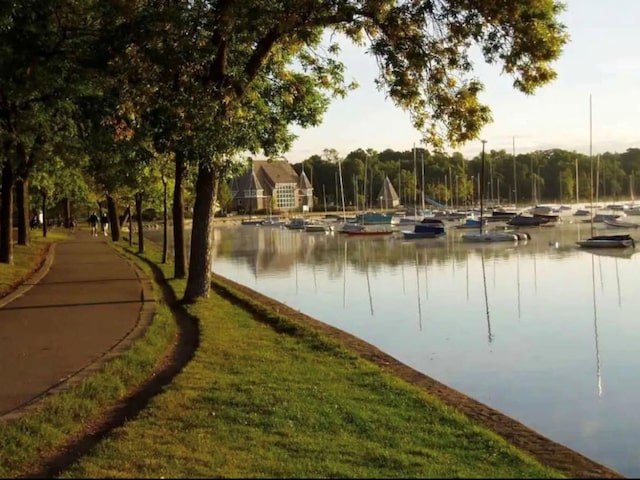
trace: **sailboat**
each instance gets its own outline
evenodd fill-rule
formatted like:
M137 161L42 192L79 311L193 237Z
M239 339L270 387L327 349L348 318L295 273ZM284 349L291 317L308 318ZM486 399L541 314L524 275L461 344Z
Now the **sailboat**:
M578 246L585 248L635 248L635 240L628 234L604 235L593 235L594 226L593 228L594 219L592 214L591 221L591 237L584 240L577 241ZM589 153L591 169L590 179L591 185L590 193L591 199L591 210L593 213L593 167L592 144L592 98L590 95L589 100L590 132L590 155Z
M521 234L512 232L505 232L495 231L491 232L486 230L484 221L483 220L484 209L483 205L484 191L485 154L485 146L486 140L482 140L481 170L480 173L480 221L477 232L470 232L462 234L462 240L468 242L478 242L482 243L493 242L516 242L521 239L528 239L529 235L526 233Z

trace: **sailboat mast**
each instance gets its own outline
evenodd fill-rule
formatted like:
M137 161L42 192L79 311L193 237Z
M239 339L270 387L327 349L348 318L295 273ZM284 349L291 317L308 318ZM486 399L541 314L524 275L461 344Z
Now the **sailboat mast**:
M363 210L366 211L367 209L367 178L368 160L368 156L369 155L365 154L365 167L364 171L363 192Z
M593 219L594 215L593 206L593 169L592 146L592 97L590 94L589 101L589 148L590 170L590 182L591 186L590 191L591 217L591 235L593 238Z
M575 161L575 165L576 191L576 204L580 203L579 202L579 175L578 164L578 160L576 157Z
M418 184L417 179L417 159L416 154L415 143L413 144L414 176L414 208L414 216L416 216L417 215L416 210L418 204L417 201L417 188Z
M417 160L415 144L414 142L413 147L414 172L414 222L418 223L417 222L417 209L418 205L417 198L417 190L418 185L417 178Z
M341 168L341 161L339 158L338 163L338 167L340 179L340 186L342 203L343 217L343 221L346 222L346 213L345 200L344 189L342 173Z
M424 152L421 152L422 174L421 198L421 205L422 211L421 215L424 215L425 205L425 171L424 156Z
M485 160L485 148L486 140L481 140L482 144L481 168L480 173L480 216L479 221L480 219L479 225L480 235L483 231L483 212L484 182Z
M596 167L595 194L595 198L596 206L598 205L599 201L599 191L600 169L600 155L599 155L597 156L596 157Z
M515 137L512 137L512 141L513 161L513 165L514 187L514 206L517 211L517 184L516 163L515 142Z

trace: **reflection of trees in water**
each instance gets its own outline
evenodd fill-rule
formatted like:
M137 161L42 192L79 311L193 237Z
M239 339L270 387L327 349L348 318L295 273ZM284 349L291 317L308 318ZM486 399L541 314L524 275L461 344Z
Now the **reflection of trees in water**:
M231 257L244 260L255 273L266 272L291 272L295 265L322 267L332 279L341 276L345 265L344 258L345 245L350 245L346 263L360 273L376 274L379 270L389 267L411 267L415 262L414 248L419 252L421 262L426 266L444 266L459 264L463 265L473 260L514 262L545 256L560 258L577 254L576 241L583 229L580 225L561 226L529 229L532 239L524 244L499 243L481 244L472 244L460 241L461 232L450 226L446 236L441 238L406 241L397 233L390 237L352 237L335 232L331 234L296 231L272 227L223 227L214 229L214 256L219 257Z

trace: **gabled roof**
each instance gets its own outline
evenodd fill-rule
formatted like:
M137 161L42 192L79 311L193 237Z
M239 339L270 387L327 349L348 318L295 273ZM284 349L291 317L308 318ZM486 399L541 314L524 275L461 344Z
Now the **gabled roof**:
M288 161L279 161L253 160L254 171L262 170L265 179L274 187L278 184L285 184L298 183L298 175Z
M258 177L255 172L255 166L254 169L248 171L239 178L237 183L237 187L238 191L249 190L259 190L263 189L261 183L258 179Z
M394 201L399 200L399 197L387 175L384 181L381 189L377 197L382 197L389 201Z
M298 188L307 190L312 188L311 184L306 174L303 170L299 178L298 187Z

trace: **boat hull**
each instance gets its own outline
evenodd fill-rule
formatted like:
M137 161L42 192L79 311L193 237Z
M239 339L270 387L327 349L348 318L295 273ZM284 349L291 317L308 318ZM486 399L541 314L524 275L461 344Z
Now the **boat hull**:
M438 238L446 235L444 231L432 232L424 232L406 231L402 231L403 237L406 239L415 239L434 238Z
M393 230L361 230L359 231L348 231L342 232L347 235L352 236L380 236L389 235L393 234Z
M472 232L461 235L464 242L469 242L481 243L496 242L517 242L519 237L515 234L503 232L495 232L491 233L485 232L482 233L478 232Z
M635 228L633 229L640 227L640 224L636 223L620 221L621 220L613 220L605 219L603 223L608 227L615 228Z
M588 239L576 242L580 247L587 248L635 248L635 240L629 235L602 235L600 236L595 236Z
M505 223L510 226L539 226L545 224L550 223L550 218L539 214L530 216L518 214L510 220Z

